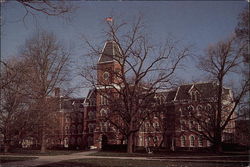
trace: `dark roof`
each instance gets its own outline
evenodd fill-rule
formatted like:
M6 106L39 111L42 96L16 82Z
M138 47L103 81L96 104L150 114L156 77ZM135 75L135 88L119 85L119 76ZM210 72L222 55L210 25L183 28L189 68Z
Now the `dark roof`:
M158 92L157 95L158 93L158 97L163 97L165 102L170 102L174 100L176 94L176 90L168 90L170 91Z
M65 98L63 99L62 100L62 106L60 106L64 109L73 109L73 105L75 105L79 107L84 102L85 98Z
M112 61L117 60L115 61L120 61L121 54L120 51L119 46L113 41L107 41L104 46L103 50L99 59L98 63L103 63Z
M205 83L196 83L192 84L182 85L178 88L175 100L191 100L190 92L188 92L192 89L194 89L198 91L201 99L211 98L216 97L217 87L218 89L217 84L216 84L212 82L209 82ZM225 88L224 89L224 95L229 95L229 89Z

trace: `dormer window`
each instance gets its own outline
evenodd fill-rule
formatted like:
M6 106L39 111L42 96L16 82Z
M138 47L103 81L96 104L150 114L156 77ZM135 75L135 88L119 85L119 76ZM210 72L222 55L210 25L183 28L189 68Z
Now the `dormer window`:
M191 94L191 100L196 101L200 100L199 99L200 94L199 93L198 91L192 91Z

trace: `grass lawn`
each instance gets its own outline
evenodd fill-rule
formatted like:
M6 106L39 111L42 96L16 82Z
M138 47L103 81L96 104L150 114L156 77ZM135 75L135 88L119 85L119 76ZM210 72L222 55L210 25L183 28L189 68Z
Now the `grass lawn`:
M10 153L5 153L1 152L0 155L32 155L39 156L43 155L45 156L50 155L48 156L61 155L66 155L79 152L81 151L71 150L48 150L44 153L41 153L40 150L13 150L15 151L11 151Z
M210 153L196 153L180 152L176 152L162 153L164 152L150 154L146 153L132 153L118 152L114 152L100 151L89 155L94 156L99 156L116 157L163 157L161 158L168 157L166 158L177 157L182 158L186 156L190 157L194 156L194 159L196 156L203 157L202 159L211 159L207 157L209 156L231 156L230 158L231 160L235 159L236 160L248 160L249 158L249 154L238 155L236 154L219 154L221 155ZM223 158L221 157L217 158L219 159ZM227 159L226 157L225 159ZM233 159L232 158L233 156Z
M17 161L22 161L36 159L36 157L1 157L0 155L0 163L5 163Z
M245 164L239 164L231 163L233 164L215 163L195 163L187 162L183 163L179 162L158 161L142 160L130 160L110 159L75 159L77 160L72 160L64 161L56 163L43 165L37 167L242 167L247 165Z

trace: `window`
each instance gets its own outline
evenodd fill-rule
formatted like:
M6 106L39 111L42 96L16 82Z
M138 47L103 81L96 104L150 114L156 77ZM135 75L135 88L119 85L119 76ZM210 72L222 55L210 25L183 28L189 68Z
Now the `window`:
M146 123L145 126L145 131L148 132L151 130L148 128L150 128L150 124L148 123Z
M199 97L199 92L197 91L192 91L191 94L191 98L193 101L197 101Z
M71 133L74 134L76 133L76 127L77 126L73 125L71 127Z
M201 147L203 146L203 140L201 136L198 138L198 146Z
M73 136L70 141L70 142L73 146L75 143L75 138Z
M88 114L88 118L91 120L95 119L94 118L94 114L91 110Z
M190 136L190 147L194 147L194 140L195 140L194 136Z
M185 130L186 122L184 121L180 121L180 127L181 131L184 131Z
M73 113L72 115L71 113L71 118L72 122L75 122L76 115Z
M69 142L69 140L67 136L65 139L64 137L64 147L66 147L67 149Z
M106 96L101 95L100 97L100 101L101 105L107 105L108 103L108 96L104 97Z
M68 123L70 122L70 116L68 115L66 115L65 122Z
M202 131L202 127L201 126L199 122L197 126L198 126L198 131Z
M187 108L189 115L190 116L191 116L193 111L194 111L194 107L191 105L190 104Z
M106 116L107 114L107 110L103 109L101 109L100 112L100 116Z
M100 126L101 132L107 132L108 131L108 127L107 122L100 122Z
M78 128L78 134L81 134L82 132L82 125L78 125L77 130Z
M82 118L83 120L82 115L80 112L78 115L78 122L82 122Z
M159 123L158 122L154 122L153 125L153 126L155 130L155 131L159 131Z
M181 116L184 116L182 109L180 107L179 111Z
M181 147L185 147L186 143L186 139L185 136L181 136Z
M88 125L89 133L93 133L94 131L94 125L92 124L90 124Z
M208 139L207 141L207 146L210 147L211 145L211 143Z
M205 107L206 112L207 111L211 111L212 107L210 104L207 104Z
M65 134L69 134L69 126L65 126Z
M88 142L88 146L94 145L93 144L93 137L89 136L87 140Z
M78 137L77 140L77 144L79 145L83 144L81 143L82 141L81 137Z
M197 116L201 116L201 112L203 108L202 105L198 105L197 108Z

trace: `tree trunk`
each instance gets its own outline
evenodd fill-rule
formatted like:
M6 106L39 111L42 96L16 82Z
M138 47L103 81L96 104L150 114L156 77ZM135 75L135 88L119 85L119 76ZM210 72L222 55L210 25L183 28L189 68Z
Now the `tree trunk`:
M41 153L45 153L46 151L46 137L44 131L42 134L41 147L41 151L40 149Z
M216 137L216 139L214 145L214 151L217 153L222 153L223 149L222 148L222 140L221 133L218 129L217 132L217 133L215 137Z
M133 149L134 146L133 133L130 133L128 137L127 148L127 153L133 153L134 150Z

